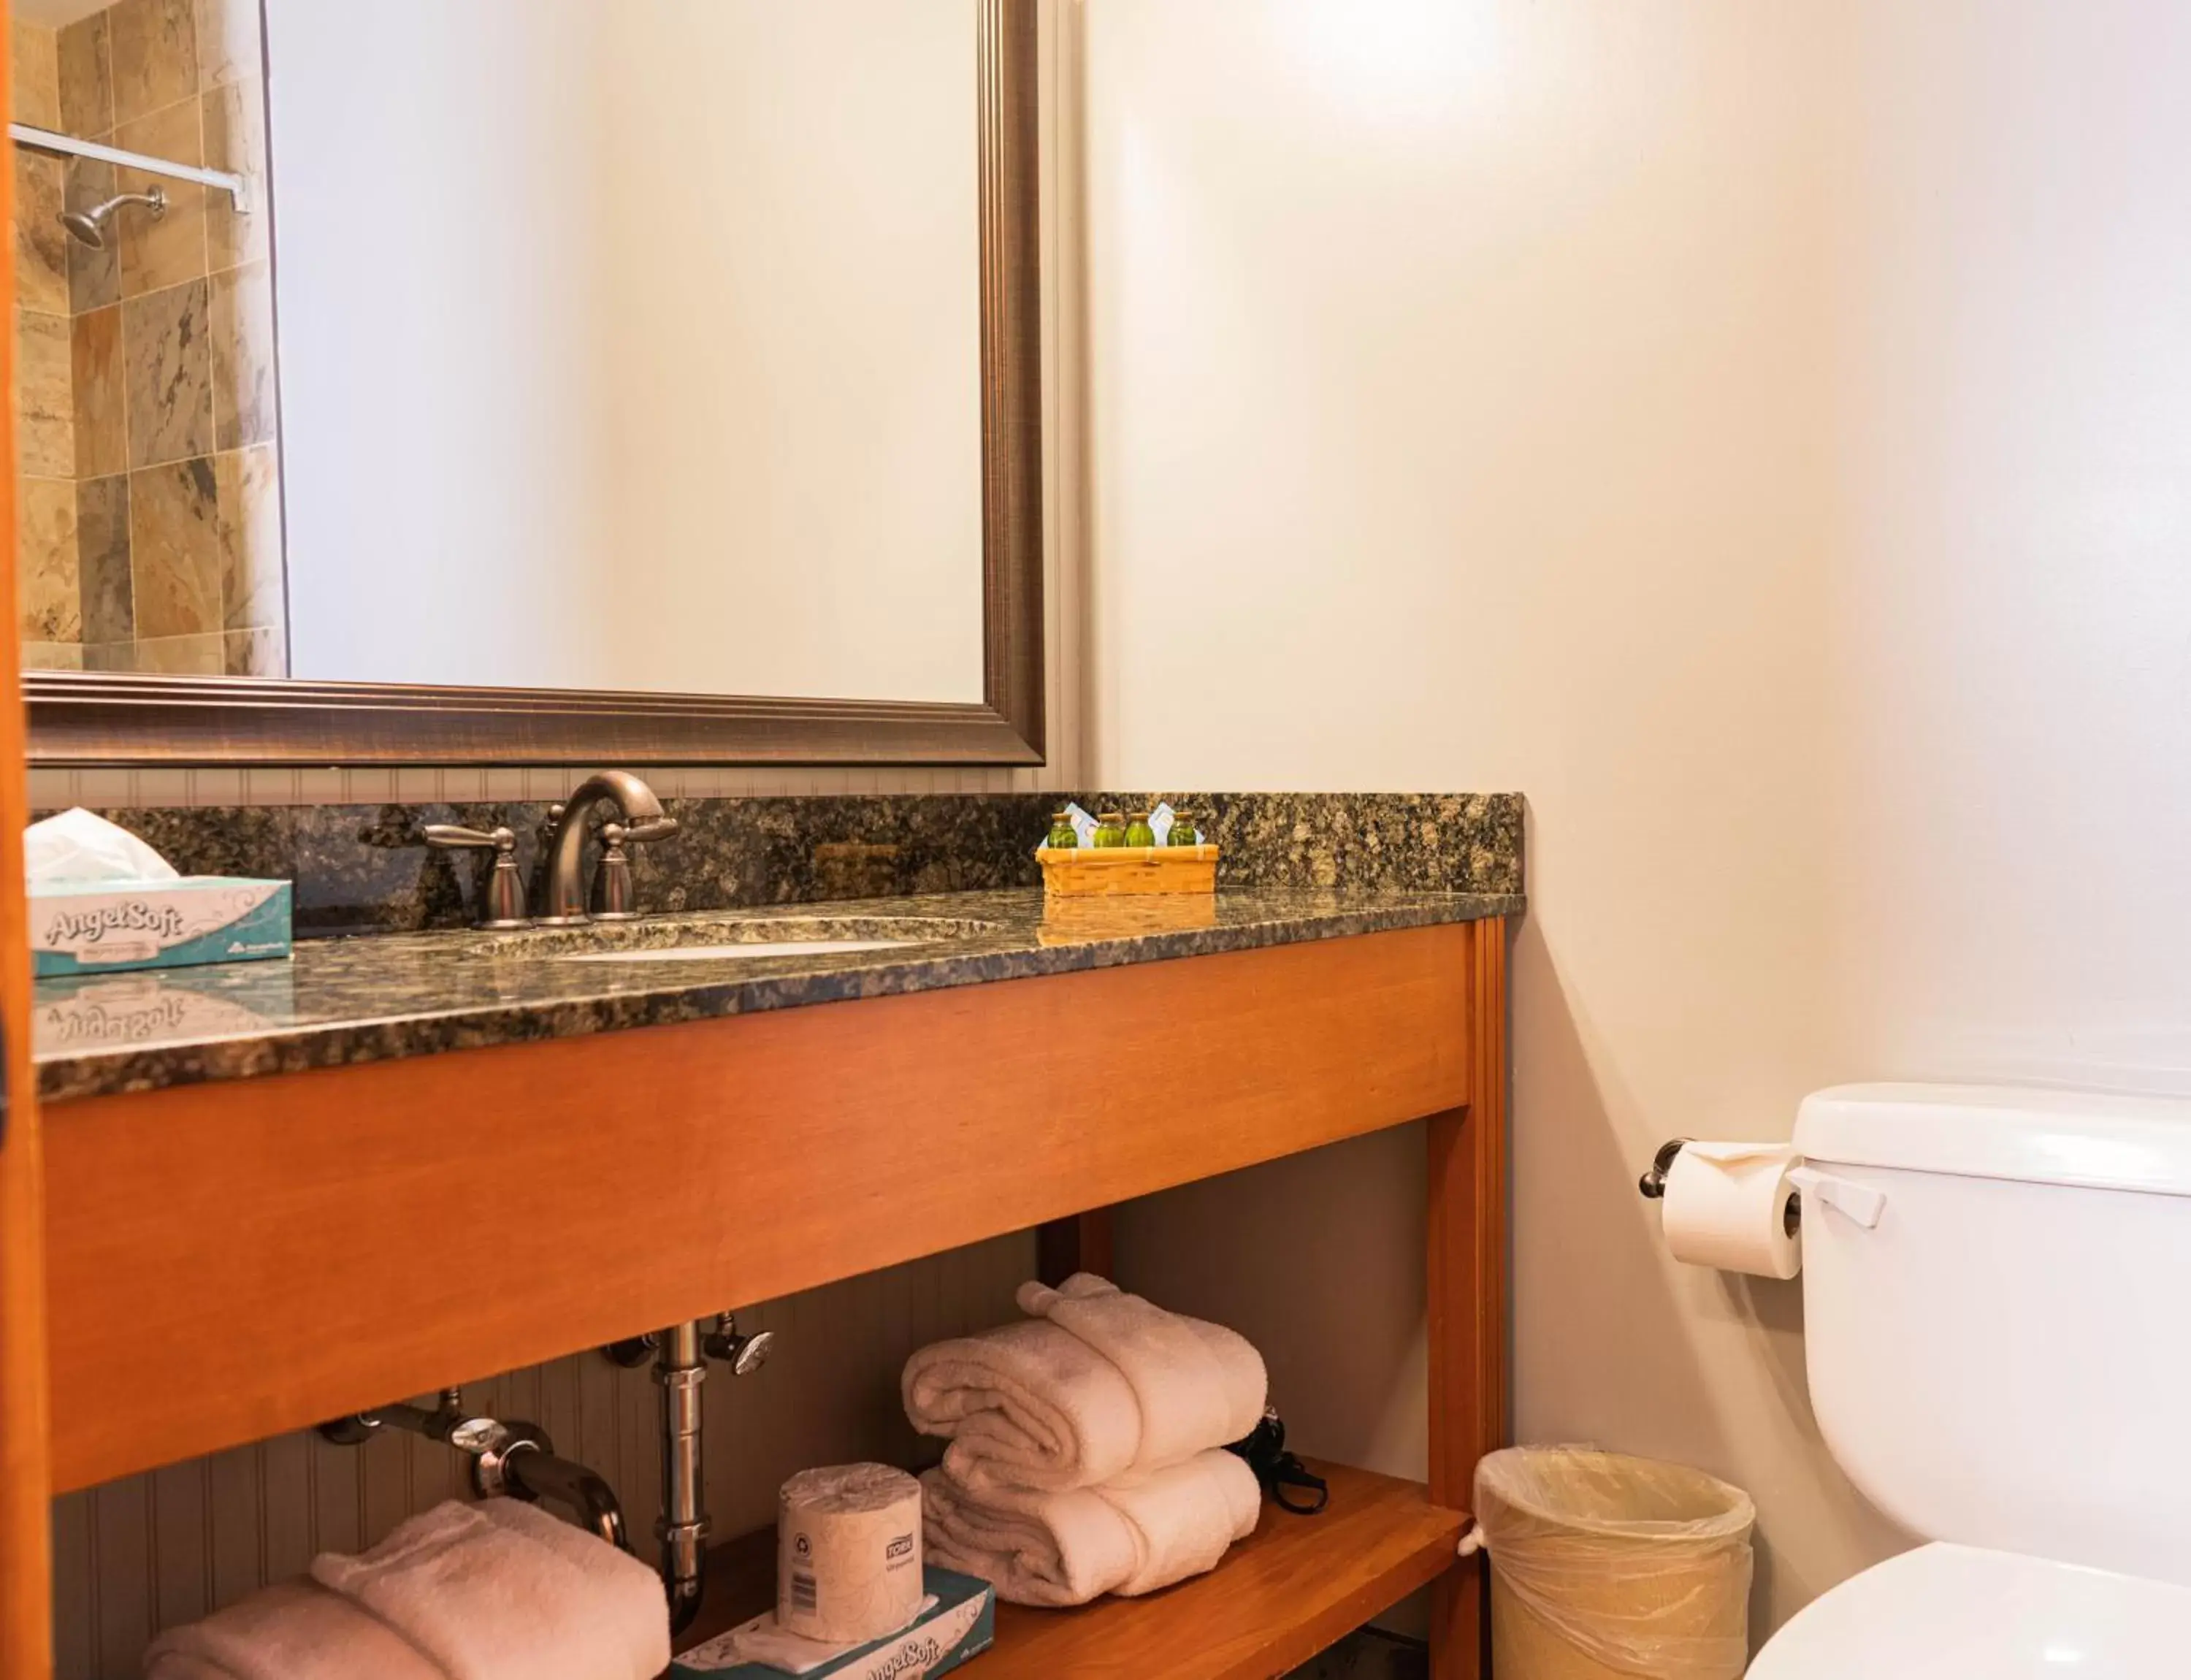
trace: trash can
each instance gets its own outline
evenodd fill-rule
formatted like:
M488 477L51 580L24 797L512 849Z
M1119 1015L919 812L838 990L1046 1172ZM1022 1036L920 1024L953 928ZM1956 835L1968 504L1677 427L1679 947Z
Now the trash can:
M1755 1508L1747 1494L1704 1472L1676 1465L1571 1447L1522 1447L1496 1452L1481 1461L1475 1477L1476 1516L1492 1569L1493 1672L1505 1680L1740 1680L1749 1658L1747 1627Z

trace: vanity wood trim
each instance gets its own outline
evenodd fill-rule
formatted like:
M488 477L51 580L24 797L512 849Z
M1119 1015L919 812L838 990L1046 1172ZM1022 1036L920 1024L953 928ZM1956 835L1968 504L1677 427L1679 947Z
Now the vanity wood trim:
M898 765L1041 766L1046 758L1040 263L1039 75L1036 0L981 0L977 10L978 180L984 677L980 703L687 695L70 672L31 672L20 679L30 708L29 761L37 766L157 765Z
M1477 1461L1508 1443L1507 1303L1509 1297L1507 1204L1508 947L1503 922L1479 923L1470 950L1467 1037L1471 1103L1431 1119L1428 1142L1429 1497L1440 1506L1471 1511ZM1489 1670L1488 1570L1480 1552L1440 1577L1432 1597L1432 1680L1469 1680Z
M21 836L29 814L24 771L25 720L20 706L0 707L0 1680L45 1680L52 1668L48 1428L41 1114L31 1055L31 977ZM0 601L18 601L19 561L16 544L0 542ZM16 531L17 479L12 472L0 477L0 531ZM0 390L15 389L15 336L0 333ZM0 459L14 459L15 425L12 405L0 404ZM0 265L0 320L13 321L15 290L13 265ZM0 684L20 680L20 646L11 636L0 659ZM0 223L13 226L13 171L0 180ZM8 85L9 43L0 31L0 88Z
M1481 1071L1470 1044L1475 942L1502 937L1497 920L1420 929L53 1105L47 1136L54 1482L71 1489L680 1320L778 1296L1468 1104ZM114 1381L123 1327L128 1365L158 1381Z

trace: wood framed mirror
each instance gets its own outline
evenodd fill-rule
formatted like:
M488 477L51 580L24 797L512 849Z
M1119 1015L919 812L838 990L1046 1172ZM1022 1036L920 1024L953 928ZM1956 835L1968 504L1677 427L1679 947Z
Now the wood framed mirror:
M1040 192L1036 0L936 0L938 18L968 30L974 109L965 116L973 166L962 207L973 246L965 275L975 294L966 299L965 357L966 409L976 406L972 386L978 383L978 464L969 443L963 508L965 578L951 586L970 623L951 632L963 655L954 685L966 692L945 698L831 698L791 692L798 677L765 692L679 692L701 685L690 681L617 681L586 686L550 686L569 669L592 669L586 661L559 662L540 646L529 650L546 676L515 682L485 680L364 681L347 674L315 675L312 663L298 657L292 675L238 674L233 650L242 635L232 601L225 620L216 607L196 637L157 633L162 646L228 642L231 660L223 675L137 654L135 668L94 669L93 516L87 511L70 526L71 542L83 544L70 589L47 592L65 603L41 621L26 604L24 632L26 663L87 667L26 670L31 763L40 766L139 765L508 765L623 762L657 765L853 764L1019 766L1041 764L1045 754L1039 223ZM273 343L273 310L280 310L279 419L268 419L267 441L279 445L278 471L285 481L298 473L308 393L291 390L293 323L313 312L299 305L290 276L293 259L305 274L329 272L327 262L310 267L328 201L365 219L373 208L356 179L313 173L321 159L283 131L282 89L311 85L307 25L311 0L265 0L253 59L234 43L198 43L199 79L173 111L202 99L202 163L214 168L233 161L253 189L265 188L251 168L272 181L259 210L270 227L256 231L267 242L258 255L270 264L268 332ZM173 247L193 212L201 219L208 275L175 285L179 312L190 300L189 284L209 287L215 356L221 342L223 218L230 208L219 185L174 176L159 227L140 219L133 234L128 208L118 214L122 295L111 300L119 333L135 329L131 314L169 294L149 282L129 293L131 264L156 283L174 277L152 272L156 246ZM69 150L77 136L151 157L159 148L161 111L126 121L112 91L101 114L110 128L85 134L90 118L65 123L69 89L61 88L47 152L31 137L29 156L54 158L59 191L74 210L97 179L78 182L77 170L106 167ZM195 475L205 494L201 524L221 524L230 519L226 496L232 471L215 452L231 442L217 390L211 401L218 436L191 459L174 459L179 443L156 461L132 438L121 475L139 492L138 512L122 516L141 544L149 518L147 493L165 491L156 473ZM286 483L280 486L276 542L286 546L286 576L293 581L327 521L299 521L299 492ZM254 61L265 85L258 90L267 134L254 160L220 156L222 131L248 125L234 113L247 108ZM82 256L47 230L31 229L43 247L60 249L60 308L76 316L61 321L62 362L67 362L70 329L84 335L81 282L71 306L69 265ZM294 581L286 584L279 629L250 634L282 639L282 669L303 642ZM847 449L833 489L849 504L862 497L865 458ZM454 212L517 222L526 214L525 187L519 186L520 204L499 211L490 195L477 195ZM413 120L407 109L395 117L369 162L381 168ZM506 70L503 54L481 48L480 80L492 89L524 70ZM75 510L85 510L87 444L79 427L71 474ZM816 118L794 110L776 113L785 126L774 132L803 145ZM452 620L452 635L475 629L482 615L429 602L418 608ZM150 616L145 556L140 551L125 574L134 578L139 620ZM756 28L793 14L762 9L783 0L746 0L737 9ZM354 39L327 48L336 74L353 74ZM656 597L646 603L646 614L666 623L680 616L680 601ZM41 213L51 223L55 207L31 204L18 210L19 275L26 234L23 217ZM622 554L604 544L602 565L629 570L632 553L652 551L637 541ZM215 84L214 61L224 48L238 61L230 83ZM151 367L158 352L124 345L120 361ZM848 55L809 45L806 63L842 63ZM680 254L688 242L686 228L671 224L664 240ZM120 187L160 184L120 168ZM480 126L476 111L465 111L461 137L469 140ZM72 624L78 646L71 649L52 630ZM387 498L404 492L366 485L357 493ZM38 560L27 556L28 589L37 590ZM705 157L691 157L685 166L697 171L717 166ZM348 561L353 574L379 570L368 561ZM553 179L557 159L542 159L538 174ZM164 155L180 158L183 140L174 140ZM871 73L880 76L886 54L878 50ZM748 229L739 242L747 248L760 243ZM71 9L89 15L95 0L85 0ZM679 56L657 51L646 55L651 63ZM856 108L858 95L846 92L841 108ZM232 244L246 238L230 225L225 233ZM304 95L292 94L293 105L310 105ZM673 144L689 148L691 136L681 134ZM402 544L389 544L380 552L393 556ZM651 96L657 106L667 102L658 88ZM979 565L978 602L971 575ZM839 0L848 12L862 0ZM78 597L83 612L67 618ZM227 116L215 107L225 93ZM978 646L978 686L973 667Z

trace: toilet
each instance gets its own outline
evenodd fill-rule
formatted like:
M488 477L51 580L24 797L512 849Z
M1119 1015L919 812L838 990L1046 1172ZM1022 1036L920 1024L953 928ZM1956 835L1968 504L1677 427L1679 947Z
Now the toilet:
M1802 1269L1809 1387L1824 1438L1855 1485L1885 1512L1929 1542L1859 1574L1807 1606L1772 1639L1749 1670L1750 1680L2174 1680L2191 1673L2191 1102L2036 1089L1885 1085L1828 1089L1805 1101L1794 1139L1806 1161Z

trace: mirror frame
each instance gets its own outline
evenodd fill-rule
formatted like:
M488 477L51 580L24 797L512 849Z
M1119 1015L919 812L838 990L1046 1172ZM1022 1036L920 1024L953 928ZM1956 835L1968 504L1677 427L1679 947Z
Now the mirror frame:
M984 675L981 703L842 700L54 672L26 674L30 764L43 766L113 765L558 765L613 762L652 765L851 764L1030 766L1045 762L1038 22L1035 0L977 0L978 173Z

